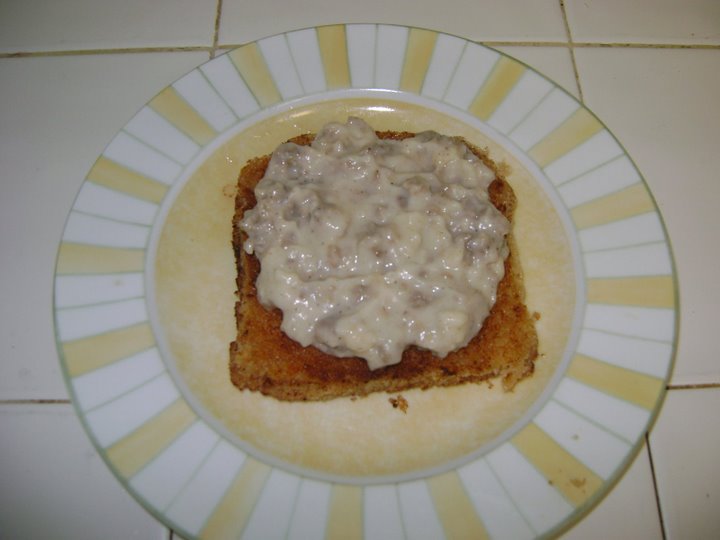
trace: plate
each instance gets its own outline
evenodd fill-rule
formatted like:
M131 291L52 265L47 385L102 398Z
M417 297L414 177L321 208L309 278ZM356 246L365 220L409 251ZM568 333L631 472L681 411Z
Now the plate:
M671 252L662 221L649 190L630 158L600 120L563 90L527 66L491 48L432 30L389 25L351 24L311 28L269 37L240 47L197 68L158 94L119 131L90 170L68 217L58 254L55 279L55 328L62 367L75 407L92 441L118 479L150 512L185 537L410 538L430 537L525 538L554 536L572 525L611 489L638 451L662 401L675 353L677 292ZM322 117L356 112L397 128L439 124L465 133L511 164L520 189L535 194L518 224L528 235L522 250L531 309L536 298L541 307L540 325L551 326L555 310L547 299L556 299L568 324L554 350L549 344L537 366L548 365L542 385L518 413L472 445L407 467L347 470L281 450L301 439L280 429L274 443L263 448L266 433L255 438L243 427L254 420L260 428L268 419L251 408L238 428L215 410L178 355L170 317L182 327L204 328L208 320L183 303L168 304L176 274L192 280L191 265L165 258L162 252L194 245L197 260L210 260L221 251L218 279L204 273L202 285L209 291L232 270L229 245L207 246L197 238L215 238L200 220L181 235L171 233L174 220L181 224L206 204L232 205L232 181L222 176L239 172L243 156L277 144L284 133L314 126ZM550 258L564 249L571 273L535 269L531 249ZM390 410L383 395L357 407L385 407L393 423L404 422L402 412ZM435 396L430 392L412 396L408 418ZM533 219L552 221L558 229L550 235L533 226ZM312 419L318 413L307 404L301 413ZM499 392L477 385L474 390L492 396ZM232 312L220 316L233 329ZM473 417L467 409L452 418ZM223 334L213 324L207 335Z

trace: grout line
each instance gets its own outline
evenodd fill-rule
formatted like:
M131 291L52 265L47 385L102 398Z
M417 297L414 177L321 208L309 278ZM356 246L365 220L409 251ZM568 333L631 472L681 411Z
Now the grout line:
M222 10L223 0L217 0L216 10L215 17L213 34L212 47L210 54L210 59L214 58L218 49L219 34Z
M661 532L661 536L663 540L667 539L660 497L657 481L649 435L646 431L645 438L650 468L656 504Z
M578 92L578 98L581 103L584 103L584 99L582 87L580 80L574 49L574 45L569 23L566 12L564 0L559 0L559 5L568 42L568 48L570 55L573 72Z
M670 391L675 390L690 390L699 389L720 388L720 383L691 383L687 384L670 384L666 386L666 389Z
M20 51L0 53L0 59L15 58L103 55L178 52L206 52L213 55L219 50L230 50L241 46L247 43L235 43L219 44L214 38L213 44L209 46L142 47L56 50L34 51ZM720 50L720 44L662 44L640 43L569 42L559 41L490 41L477 42L488 46L553 47L566 47L570 45L571 49L586 48L649 49L712 50ZM219 14L216 22L219 24Z
M2 399L0 402L0 406L5 405L24 405L28 404L33 405L60 404L71 404L71 399Z
M692 49L705 50L720 49L720 44L695 44L649 43L597 42L574 42L573 46L577 48L628 48L651 49Z
M0 59L5 58L22 58L45 57L72 56L102 55L125 54L152 53L179 52L212 52L212 48L207 46L182 46L178 47L149 47L97 49L64 50L52 51L20 51L9 53L0 53Z

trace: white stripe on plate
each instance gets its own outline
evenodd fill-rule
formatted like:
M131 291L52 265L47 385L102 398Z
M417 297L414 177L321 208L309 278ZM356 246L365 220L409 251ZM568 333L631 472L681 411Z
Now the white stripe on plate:
M87 275L61 275L56 277L55 284L55 302L56 308L76 307L80 306L140 297L144 295L144 279L142 273L121 273L119 274Z
M445 101L462 109L467 109L470 105L500 56L497 52L480 45L468 43L453 75L444 98Z
M567 206L571 208L628 187L640 182L640 175L625 154L586 173L578 178L559 186L558 191Z
M550 400L535 418L534 422L561 446L603 479L607 479L615 470L630 449L630 445L616 436L592 423L586 419Z
M421 94L430 98L441 100L446 90L451 77L461 56L465 46L465 40L445 34L438 34L429 66L426 72Z
M314 539L321 540L325 538L325 533L328 516L331 487L329 483L307 479L303 479L300 485L292 518L288 532L288 540L310 540Z
M238 118L243 118L259 110L259 106L254 96L230 60L227 55L223 55L202 66L200 68Z
M552 84L538 73L527 69L503 101L497 108L487 122L502 133L507 134L535 107L539 104L552 88Z
M123 166L167 185L171 185L183 169L179 164L121 130L105 149L103 155Z
M622 306L598 304L588 304L585 313L584 327L632 337L671 342L674 334L675 314L673 309L652 308L633 306Z
M347 52L352 86L358 88L370 88L374 87L374 70L376 38L376 26L372 24L355 24L346 26Z
M327 86L323 64L316 29L307 29L288 33L287 38L291 53L297 69L304 91L308 94L321 92L326 90Z
M556 185L562 184L610 161L623 154L623 150L607 130L602 130L586 141L562 156L543 169L549 179Z
M654 211L590 228L579 231L579 239L584 252L622 247L640 244L662 242L665 238L663 229L658 216Z
M196 473L218 442L219 436L202 421L197 420L183 433L130 480L130 484L138 493L145 500L158 510L162 511L168 508L180 491Z
M58 333L61 341L66 342L103 333L108 331L130 326L148 320L148 315L144 298L139 298L89 306L57 309L57 319Z
M528 150L558 127L580 107L579 103L559 88L555 88L541 101L535 109L531 112L509 133L509 137L523 150Z
M663 242L658 243L586 253L583 256L588 277L594 278L629 277L633 276L668 275L672 274L672 263L667 246Z
M199 149L198 145L150 107L144 107L127 124L124 129L137 138L180 163L187 164Z
M151 228L141 225L124 223L117 221L79 213L71 212L63 234L63 240L67 242L113 247L130 248L145 248Z
M573 512L573 508L557 490L549 484L546 478L510 443L506 443L489 454L486 460L518 509L534 530L540 532L545 531L560 522Z
M387 89L398 89L400 86L400 81L405 57L409 28L397 26L379 25L377 32L376 58L375 73L375 87Z
M183 99L195 109L210 125L217 132L221 132L236 123L237 119L230 109L203 76L201 70L194 70L174 83L173 87Z
M300 483L300 477L275 468L271 472L258 499L241 538L246 539L280 540L286 538Z
M522 516L488 465L486 461L479 459L459 469L458 473L475 508L491 538L524 539L534 538L536 534Z
M164 374L136 389L87 413L86 418L90 429L102 447L108 447L133 431L178 399L179 394L175 386L167 374Z
M564 378L553 396L556 401L565 405L630 442L634 442L643 433L650 415L650 411L618 398L609 395L596 389L569 378Z
M285 100L302 95L303 89L299 78L298 73L289 49L287 40L284 35L277 35L257 41L259 48L265 60L266 64L281 95Z
M100 368L72 379L72 384L78 403L83 410L89 410L118 397L161 374L164 370L164 366L157 349L152 348Z
M407 538L422 540L434 540L444 538L444 530L439 518L426 481L415 481L398 484L398 497L405 531Z
M74 204L73 208L79 211L126 222L145 225L152 225L158 209L157 205L105 187L86 180L83 185Z
M396 488L392 485L383 485L379 486L367 486L364 491L364 534L366 538L380 538L391 540L405 538Z
M182 491L167 510L166 516L193 535L198 535L206 522L213 512L237 474L245 460L246 455L224 440L220 440L192 479L183 487Z
M672 354L672 344L632 338L589 329L584 329L581 334L577 349L578 353L618 366L660 378L665 378Z

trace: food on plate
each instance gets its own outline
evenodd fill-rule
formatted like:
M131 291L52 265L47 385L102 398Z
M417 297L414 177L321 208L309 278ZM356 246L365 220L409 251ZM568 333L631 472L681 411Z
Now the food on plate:
M290 401L312 401L482 381L500 377L507 391L533 372L538 347L534 320L524 303L524 287L511 225L516 202L513 190L486 154L462 140L434 133L376 132L360 118L350 118L345 124L329 123L315 135L305 134L279 146L271 155L251 159L239 174L233 226L233 244L237 265L236 339L230 346L230 375L234 386Z

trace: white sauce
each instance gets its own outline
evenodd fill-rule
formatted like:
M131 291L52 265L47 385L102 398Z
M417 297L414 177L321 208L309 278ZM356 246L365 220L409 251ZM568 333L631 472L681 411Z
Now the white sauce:
M507 248L505 238L510 226L507 220L489 201L487 190L495 175L463 143L430 131L402 141L379 140L371 127L359 118L350 118L346 124L330 123L321 130L310 147L287 143L276 148L264 177L255 188L257 206L246 212L240 226L248 235L243 249L259 258L262 268L256 283L259 301L268 308L276 307L283 311L282 331L305 347L311 345L337 357L356 356L366 359L370 370L400 362L403 351L412 344L443 356L466 345L479 330L495 301L498 282L502 279Z

